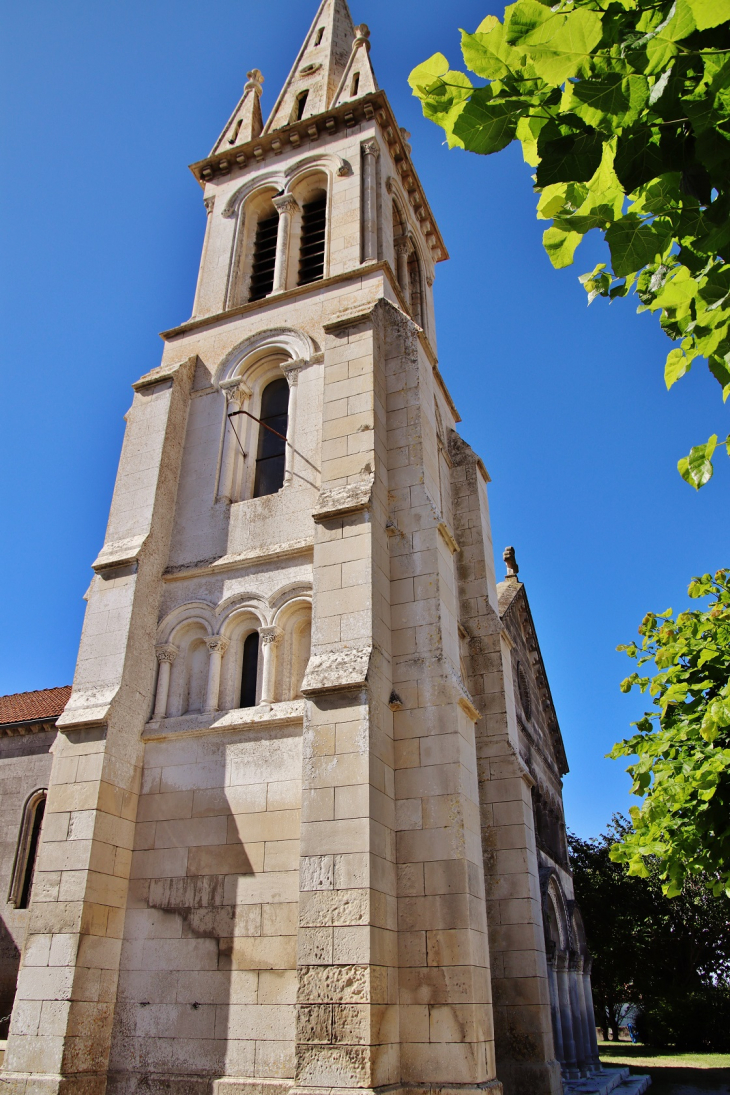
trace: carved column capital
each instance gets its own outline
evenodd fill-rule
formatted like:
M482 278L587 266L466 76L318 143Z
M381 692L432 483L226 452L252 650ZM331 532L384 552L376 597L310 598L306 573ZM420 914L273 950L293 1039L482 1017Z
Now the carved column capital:
M364 154L376 158L380 155L380 150L377 140L367 140L362 143L362 149Z
M217 652L222 656L224 655L229 645L229 641L218 635L216 636L212 636L206 639L206 646L211 653Z
M412 242L408 236L404 236L394 241L394 248L397 255L402 255L409 256L413 248Z
M245 399L251 397L252 391L239 376L220 382L220 388L223 392L228 403L235 402L240 403Z
M292 215L301 209L295 197L290 194L285 194L273 197L273 203L280 216L285 214Z
M259 628L259 634L261 643L265 646L278 643L282 637L283 633L279 627L275 626Z
M302 369L306 366L307 362L299 359L281 363L280 367L286 378L290 388L296 387L298 384L299 375Z
M175 660L179 651L174 645L168 644L157 648L156 649L156 656L159 663L168 663L171 665Z
M569 968L571 972L582 973L583 967L583 957L580 953L571 952L569 960Z

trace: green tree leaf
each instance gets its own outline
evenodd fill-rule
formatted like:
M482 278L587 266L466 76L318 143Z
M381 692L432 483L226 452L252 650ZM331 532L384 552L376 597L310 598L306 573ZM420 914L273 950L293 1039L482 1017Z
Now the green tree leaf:
M483 154L488 154L498 152L513 140L520 116L520 106L516 104L493 99L489 89L476 89L469 100L463 107L453 125L454 136L463 142L470 150Z
M561 110L572 112L589 125L610 132L617 126L630 126L637 120L648 99L649 87L647 80L643 76L635 75L626 76L611 72L568 84L561 103Z
M687 0L696 26L698 30L710 29L730 20L730 0Z
M603 138L597 131L587 130L577 133L572 133L549 140L542 141L543 131L538 140L538 150L541 160L537 168L537 183L541 188L558 182L587 181L591 179L600 165L603 147Z
M610 226L606 233L606 239L610 248L613 270L617 276L624 276L636 271L660 258L666 246L667 237L659 233L653 224L647 223L635 215L628 214Z
M567 15L555 15L536 26L527 34L520 38L520 47L525 50L538 76L553 87L559 87L569 78L587 73L592 52L601 40L603 30L601 17L597 12L578 7Z
M553 266L558 269L572 264L575 250L582 238L582 234L575 231L564 231L556 227L550 227L543 235L543 243Z
M682 478L697 490L704 486L712 478L713 470L712 458L717 444L717 435L713 435L706 444L692 447L688 456L679 460L678 469Z

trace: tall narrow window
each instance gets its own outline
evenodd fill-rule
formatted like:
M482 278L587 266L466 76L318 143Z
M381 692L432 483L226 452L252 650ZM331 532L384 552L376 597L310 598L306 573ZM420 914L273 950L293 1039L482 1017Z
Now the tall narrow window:
M263 214L258 221L255 235L249 300L254 301L262 299L269 295L273 288L277 240L279 215L275 212L271 214Z
M422 283L420 265L417 255L413 251L409 257L408 267L411 314L413 319L420 327L424 328L424 322L422 288Z
M315 40L314 45L319 46L322 41L324 33L324 27L318 29Z
M351 87L351 97L356 97L358 93L359 89L360 77L360 73L356 72L353 77Z
M308 99L309 91L305 90L298 95L295 102L292 121L300 121L303 119Z
M327 199L325 191L319 191L311 201L302 205L301 247L298 285L305 285L322 279L324 274Z
M276 493L283 486L285 470L286 440L288 420L289 386L287 380L283 377L272 382L265 388L262 396L257 461L253 497L261 497Z
M28 909L35 874L41 830L45 809L47 793L43 790L34 793L27 801L24 810L8 900L18 909Z
M243 650L240 708L247 708L255 707L257 699L258 656L259 652L259 633L255 630L245 638Z

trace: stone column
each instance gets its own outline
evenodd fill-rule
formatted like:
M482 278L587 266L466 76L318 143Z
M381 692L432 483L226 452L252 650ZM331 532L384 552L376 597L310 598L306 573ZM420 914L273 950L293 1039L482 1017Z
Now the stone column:
M379 154L379 147L376 140L372 139L362 143L363 159L363 203L362 210L363 226L362 230L363 248L363 262L377 260L378 256L377 225L377 161Z
M228 642L220 636L214 636L206 640L206 644L210 653L205 711L211 713L218 710L220 685L221 666L222 658L228 646Z
M235 473L237 454L241 452L238 439L242 439L244 435L242 424L244 420L241 415L231 418L227 417L241 410L245 402L252 395L251 390L238 377L222 382L220 386L226 399L225 409L226 417L218 494L218 501L234 502L235 486Z
M597 1071L602 1071L596 1033L595 1010L593 1001L591 980L592 958L588 957L584 961L584 965L582 978L585 1003L585 1011L587 1022L589 1045L593 1069Z
M297 360L281 364L281 368L288 382L290 391L289 399L287 433L286 444L284 485L290 485L293 480L294 458L294 440L296 425L298 386L299 373L304 366L305 362Z
M193 317L198 316L200 311L200 300L202 288L202 283L203 273L205 269L211 231L211 216L215 203L215 196L204 197L204 203L207 217L206 224L206 228L200 265L192 313Z
M293 195L286 194L274 198L273 203L279 214L279 218L275 264L273 294L280 293L286 290L287 286L289 247L292 216L301 209Z
M153 719L161 719L166 717L170 680L171 668L179 651L172 645L167 645L156 649L156 654L159 666L155 705Z
M569 976L569 958L567 954L559 954L557 961L557 976L560 1012L564 1058L564 1070L567 1079L578 1079L580 1075L577 1060L570 995Z
M548 983L549 989L550 1006L556 1059L563 1066L565 1059L563 1044L557 976L557 954L554 942L547 956Z
M260 628L259 633L263 657L262 686L260 704L270 704L274 703L276 667L276 647L283 634L280 628L274 626Z
M583 1075L587 1075L591 1067L590 1054L587 1050L584 1017L584 997L582 989L582 956L574 953L569 960L569 983L570 1003L573 1021L574 1035L578 1067Z
M408 258L411 247L410 240L406 237L395 242L395 247L397 266L397 279L408 307L410 308L410 288L408 272Z

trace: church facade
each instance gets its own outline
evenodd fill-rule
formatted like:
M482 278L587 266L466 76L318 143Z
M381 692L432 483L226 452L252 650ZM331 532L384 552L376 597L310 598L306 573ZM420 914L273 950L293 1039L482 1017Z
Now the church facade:
M54 727L43 723L29 785L9 799L21 724L0 725L0 771L9 893L2 920L13 939L1 981L17 983L1 1080L9 1095L318 1095L325 1092L503 1090L509 1095L549 1095L598 1068L588 952L572 889L561 797L566 758L525 590L510 550L504 581L495 574L484 464L457 433L459 416L438 367L432 285L447 251L413 165L410 147L373 75L368 28L354 26L345 0L324 0L268 122L261 116L262 75L252 70L242 97L210 155L191 168L202 187L207 226L192 318L164 335L162 364L135 383L104 547L95 561L73 689Z

